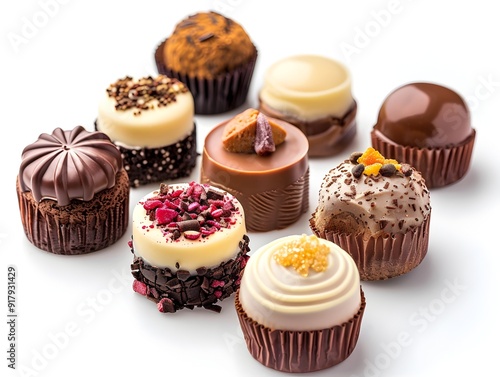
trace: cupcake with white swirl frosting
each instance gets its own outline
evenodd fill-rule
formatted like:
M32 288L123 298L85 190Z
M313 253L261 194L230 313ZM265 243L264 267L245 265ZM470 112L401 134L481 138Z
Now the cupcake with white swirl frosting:
M325 369L344 361L354 350L359 336L365 305L364 295L360 285L360 276L356 265L351 257L338 246L327 240L319 238L314 235L293 235L278 239L262 247L254 253L247 264L235 302L237 313L249 352L258 361L267 367L286 372L310 372Z

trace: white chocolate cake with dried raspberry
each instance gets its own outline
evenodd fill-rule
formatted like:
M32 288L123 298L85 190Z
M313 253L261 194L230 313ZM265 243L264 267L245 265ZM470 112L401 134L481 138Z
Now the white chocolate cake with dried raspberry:
M196 147L196 126L194 120L194 103L192 95L183 83L175 79L162 75L155 77L132 78L127 76L111 84L106 90L98 105L98 114L96 122L96 129L106 133L121 151L126 169L133 187L146 184L188 176L194 168L197 156Z
M235 197L220 189L194 182L180 184L161 184L159 189L148 194L136 204L133 213L133 225L131 246L134 257L132 273L135 278L133 289L137 292L156 302L160 312L174 312L183 308L202 307L220 312L221 307L215 303L228 297L239 287L241 275L248 259L249 239L247 235L243 208Z

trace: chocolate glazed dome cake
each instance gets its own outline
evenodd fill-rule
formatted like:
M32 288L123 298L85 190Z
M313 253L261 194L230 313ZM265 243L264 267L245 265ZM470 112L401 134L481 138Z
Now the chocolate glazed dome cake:
M384 155L409 164L420 171L426 182L428 188L442 187L453 183L461 179L469 169L476 133L471 124L471 118L467 105L460 95L448 88L432 83L412 83L403 86L392 92L385 100L379 112L378 119L371 132L372 145Z
M120 152L103 132L88 132L80 125L71 130L55 129L52 134L42 133L38 140L23 149L22 160L16 185L22 222L27 238L38 248L57 254L81 254L100 250L116 242L126 230L128 223L129 186L127 174L123 168Z

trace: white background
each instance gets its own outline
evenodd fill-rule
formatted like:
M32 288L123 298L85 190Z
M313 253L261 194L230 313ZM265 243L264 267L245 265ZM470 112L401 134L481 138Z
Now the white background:
M112 247L90 255L72 257L51 255L32 246L23 235L15 192L15 181L23 147L35 141L39 134L60 127L68 129L80 124L91 130L96 113L98 99L108 84L125 75L154 75L153 50L183 17L198 11L216 9L244 25L260 52L248 102L238 110L216 116L197 116L199 152L205 135L215 124L255 104L265 69L280 57L301 53L316 53L339 59L349 66L353 79L353 94L359 104L357 137L345 155L311 161L310 212L314 209L322 176L353 151L363 151L369 144L369 133L384 97L393 89L411 81L430 81L445 85L462 94L470 106L477 137L470 170L463 180L453 185L431 191L432 215L429 252L422 264L408 275L388 281L363 283L367 306L357 347L347 361L314 376L432 376L478 374L496 369L499 331L498 295L500 258L494 236L499 227L490 215L497 215L499 175L497 130L500 93L499 23L497 13L488 0L464 1L399 0L355 1L267 1L257 0L159 1L81 1L29 0L0 2L1 121L3 130L0 232L0 313L5 313L0 326L0 376L12 371L7 368L7 265L17 267L17 374L37 376L135 375L151 376L183 373L232 376L281 375L256 363L246 350L231 299L225 300L220 314L199 309L167 315L159 313L153 303L132 291L129 269L132 257L127 244L130 231ZM278 236L308 232L308 212L294 225L281 231L250 235L252 251ZM153 185L131 191L131 206L157 186ZM198 180L199 170L184 180Z

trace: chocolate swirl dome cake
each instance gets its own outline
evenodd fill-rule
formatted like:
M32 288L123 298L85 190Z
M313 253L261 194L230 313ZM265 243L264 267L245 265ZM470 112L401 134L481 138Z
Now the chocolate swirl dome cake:
M124 233L128 225L129 185L127 173L123 168L121 154L103 132L88 132L80 125L71 130L55 129L52 134L41 133L37 141L25 147L22 153L22 160L16 185L22 223L27 239L39 248L57 254L84 254L102 249L116 242Z
M145 296L156 303L159 311L165 313L172 313L185 308L201 307L218 312L222 307L216 303L231 296L239 286L242 273L248 259L249 241L246 231L244 211L238 200L228 193L208 185L191 182L190 183L169 185L161 184L159 189L148 194L136 204L133 213L133 228L131 246L134 258L131 268L135 280L133 284L134 291Z
M475 139L476 132L471 125L471 119L469 110L463 98L456 92L446 87L432 83L417 82L401 86L388 95L380 109L377 122L373 127L371 134L372 145L387 157L393 158L411 165L420 171L426 182L427 188L434 188L446 186L456 182L464 177L469 168Z
M241 202L246 214L247 227L251 231L266 231L282 229L296 222L309 208L309 176L308 141L306 137L298 128L283 121L267 117L256 109L250 108L213 128L206 137L202 157L201 182L213 185L231 193Z
M124 166L128 174L132 187L185 177L191 173L195 166L197 157L196 144L196 125L194 121L194 105L192 95L184 84L175 79L160 75L159 76L138 78L126 77L118 80L110 85L99 102L96 129L107 134L117 146L122 154Z

